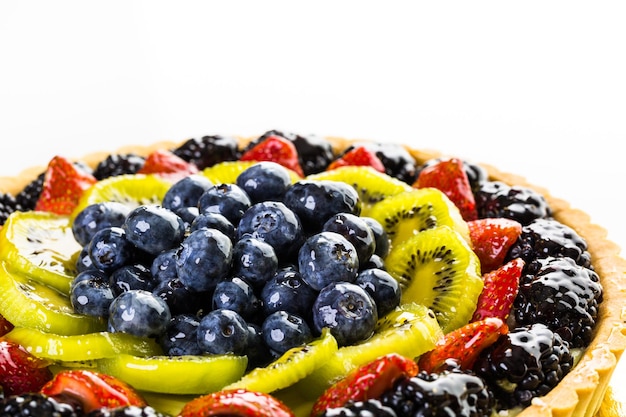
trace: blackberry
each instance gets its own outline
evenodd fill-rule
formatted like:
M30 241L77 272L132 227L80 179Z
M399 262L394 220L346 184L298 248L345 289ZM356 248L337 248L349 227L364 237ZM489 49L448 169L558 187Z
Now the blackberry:
M32 416L43 417L77 417L83 414L78 412L69 404L59 402L53 398L39 393L27 393L27 394L11 396L0 399L0 417Z
M174 154L186 161L196 165L201 170L224 161L234 161L238 159L240 155L237 140L232 137L217 135L205 136L199 139L195 138L189 139L176 148L172 150Z
M136 406L131 405L127 406L123 406L112 408L104 408L96 409L84 415L86 417L168 417L169 415L157 411L150 406Z
M383 394L380 399L382 404L393 409L398 416L460 416L469 417L490 416L494 402L492 394L484 380L469 371L462 371L455 368L437 373L429 373L423 370L415 377L398 379L393 388Z
M18 210L18 206L14 196L8 193L0 193L0 225L3 225L12 213Z
M405 147L399 144L391 143L363 142L365 143L356 143L348 147L342 154L348 152L356 146L363 146L375 152L375 153L384 165L386 174L396 178L409 184L413 184L417 177L418 173L418 165L413 157Z
M576 264L571 258L559 258L550 257L543 259L538 259L527 265L525 274L520 278L519 290L513 306L513 316L517 324L522 326L537 322L543 323L556 332L573 347L582 347L588 345L592 338L593 332L598 316L598 309L603 297L603 290L596 272Z
M524 407L529 405L533 397L545 395L563 379L573 366L573 359L570 353L569 344L543 324L538 323L531 326L513 329L507 334L502 336L491 346L481 352L474 366L474 371L485 380L490 387L496 399L496 409L506 409L519 406Z
M296 148L301 166L305 175L321 172L325 170L334 158L333 148L330 142L320 136L312 135L303 135L277 130L271 130L266 132L247 146L246 149L249 149L262 141L269 136L276 135L286 139L292 142Z
M552 218L546 219L536 219L522 227L522 232L517 242L513 244L507 256L509 260L519 257L523 259L527 265L536 259L549 257L568 257L574 260L578 264L584 267L592 268L586 241L582 238L571 228Z
M329 408L319 415L319 417L370 417L374 416L381 417L397 417L397 415L393 409L384 405L378 399L371 399L364 401L351 401L341 407Z
M145 157L131 153L127 154L112 154L108 156L97 165L93 172L94 177L99 180L114 176L117 176L127 174L135 174L142 168L145 162Z
M41 173L33 180L22 189L15 197L16 203L20 210L27 211L34 210L42 190L45 176L45 173Z
M478 214L479 218L503 217L519 221L522 225L526 225L538 218L547 218L552 216L552 212L544 196L529 188L517 185L511 186L499 181L484 181L474 192Z

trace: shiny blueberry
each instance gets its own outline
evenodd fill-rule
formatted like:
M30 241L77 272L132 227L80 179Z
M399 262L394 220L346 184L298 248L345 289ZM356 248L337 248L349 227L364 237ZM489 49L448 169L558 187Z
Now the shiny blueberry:
M95 268L92 260L89 255L89 246L87 245L81 249L76 259L75 266L77 274L78 273L91 269Z
M286 268L279 271L265 284L260 293L260 297L265 315L281 310L290 312L299 315L306 319L310 316L311 309L314 301L317 295L317 291L313 290L303 279L301 275L296 268Z
M125 291L133 289L140 289L150 291L155 287L157 281L153 279L152 275L147 267L141 264L135 263L129 265L125 265L111 272L109 279L109 282L113 291L116 296Z
M248 195L252 203L264 201L281 201L284 195L291 184L291 179L289 171L279 163L265 161L257 163L246 169L237 177L236 182Z
M187 314L179 314L173 316L159 339L159 343L166 355L172 356L195 355L200 355L203 353L197 341L197 329L199 325L199 321L195 316Z
M268 347L273 351L281 355L293 347L300 346L312 340L313 336L310 328L306 321L300 316L284 311L276 311L265 318L261 327L264 340Z
M244 236L234 244L231 274L244 279L255 287L262 287L276 272L278 268L278 258L274 249L270 244L256 238Z
M200 292L196 291L192 291L184 285L177 276L168 280L160 282L152 291L152 293L165 301L173 315L182 314L191 314L195 315L207 311L211 310L211 294L207 291Z
M125 220L131 209L122 203L109 201L91 204L81 210L75 218L72 224L72 232L77 242L82 246L86 246L90 241L95 233L106 227L121 227Z
M373 334L378 318L378 312L375 302L364 289L355 284L344 282L337 282L329 285L321 290L313 305L313 320L315 331L320 332L324 327L328 327L340 346L351 345L369 338Z
M365 216L360 217L370 228L374 235L375 243L375 249L374 253L379 256L383 258L387 256L390 248L389 239L386 231L382 225L379 221L371 217Z
M199 209L196 207L183 207L174 211L175 214L179 216L182 220L184 224L186 231L189 231L193 222L199 214Z
M374 252L376 243L374 234L367 223L358 216L350 213L339 213L334 215L323 224L322 231L336 232L345 237L349 242L353 244L357 252L360 263L365 263Z
M145 252L153 255L157 255L161 252L177 247L181 242L185 235L185 226L183 221L180 217L170 210L158 205L142 205L132 210L127 217L123 227L126 232L128 240Z
M250 207L251 203L250 198L244 190L235 184L217 184L208 188L200 197L198 201L198 206L200 213L217 213L221 214L234 224L237 224L245 211Z
M123 293L116 297L111 304L109 309L108 330L114 332L122 332L134 335L140 337L159 337L164 331L171 318L171 313L165 301L150 292L143 290L131 290Z
M170 250L162 252L154 258L150 266L150 272L154 280L158 282L163 282L173 278L177 277L176 261L177 255L177 249L170 249Z
M124 229L120 227L107 227L97 232L89 243L89 255L94 267L106 272L110 272L124 265L131 263L137 254L137 249L126 237L126 233Z
M270 363L273 358L272 352L270 351L263 338L261 326L253 323L248 323L248 328L249 332L246 353L248 360L247 371L251 370L257 367L263 367Z
M197 331L198 342L202 351L211 354L229 354L240 355L245 354L249 338L249 330L248 325L244 319L237 313L231 310L217 309L210 312L201 319Z
M162 203L163 207L167 208L175 212L180 209L186 207L197 207L200 196L209 188L214 184L205 176L199 174L195 174L184 177L173 184L164 195Z
M373 298L377 306L378 314L382 317L394 309L400 304L401 296L401 289L397 280L391 276L388 272L377 268L371 268L359 272L356 279L355 284L366 290L369 295Z
M191 224L190 229L190 233L201 228L213 228L219 230L229 237L233 241L236 235L236 229L232 222L221 214L217 213L205 212L198 215Z
M177 267L177 274L183 284L193 291L200 291L213 290L219 281L229 274L232 257L232 242L225 234L216 229L203 228L190 233L183 241L180 249L177 253L176 263Z
M336 282L354 282L359 268L359 262L356 250L352 244L343 236L334 232L320 232L308 238L299 250L298 259L298 268L305 282L314 289L318 291L330 284Z
M213 293L212 300L212 305L213 309L225 309L235 311L241 315L244 319L248 320L253 319L260 309L261 304L252 287L248 282L241 278L237 277L229 277L220 281L217 285Z
M109 307L115 297L109 283L109 278L104 272L94 269L81 272L77 275L72 282L70 292L70 300L75 312L81 314L100 317L106 317L109 313Z

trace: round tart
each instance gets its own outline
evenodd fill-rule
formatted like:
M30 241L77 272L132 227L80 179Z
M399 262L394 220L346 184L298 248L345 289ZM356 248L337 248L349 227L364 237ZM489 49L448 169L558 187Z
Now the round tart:
M626 347L626 312L624 308L626 297L624 276L626 272L626 262L619 257L619 247L607 240L605 230L591 222L589 216L582 211L572 208L567 202L552 196L543 188L527 183L525 179L516 175L504 172L493 166L473 165L486 174L485 181L504 184L530 190L545 199L547 213L540 217L555 219L557 223L573 230L583 241L582 259L578 260L577 268L581 266L591 275L597 275L599 281L595 284L601 293L598 297L597 311L593 312L593 327L577 336L559 330L558 340L566 340L569 353L571 348L571 365L560 370L565 376L559 376L558 384L543 395L528 399L523 407L513 406L513 412L525 417L536 416L590 416L600 412L604 415L612 415L611 404L604 400L609 386L609 382L618 360ZM185 176L192 174L202 173L214 183L225 182L233 182L244 169L241 164L233 168L234 172L214 174L209 171L212 166L219 165L223 162L232 162L267 137L279 136L288 142L299 135L287 135L283 137L277 132L272 131L258 138L237 138L237 155L210 155L214 159L208 160L206 155L201 155L201 150L189 148L190 141L180 142L162 142L149 146L131 146L111 152L107 151L91 154L79 160L91 169L90 173L97 177L94 170L101 166L103 161L109 159L107 168L111 177L118 174L110 174L117 169L115 160L110 158L111 155L133 155L137 157L135 161L138 165L131 169L138 171L148 157L160 151L180 150L187 145L186 151L177 154L197 168L190 171L181 171L173 170L166 175L155 175L161 179L154 183L144 183L134 186L142 189L147 187L159 196L159 200L151 202L160 202L169 187ZM316 138L331 145L333 159L320 162L301 155L300 164L288 166L292 183L301 179L320 180L332 180L337 179L328 173L329 163L334 162L333 168L339 167L335 160L363 144L370 145L379 152L400 150L411 157L416 171L407 174L400 169L395 170L393 182L385 182L383 190L376 189L376 198L373 189L361 190L362 205L371 204L362 210L367 210L367 214L375 218L382 209L373 208L377 201L391 199L393 194L400 194L412 188L418 188L417 183L418 175L436 161L448 160L455 156L444 155L435 151L413 149L404 146L396 148L390 147L375 148L372 142L339 138ZM313 342L303 343L306 347L291 353L289 358L282 357L278 360L287 363L299 361L302 370L306 367L308 374L321 367L320 362L327 360L329 353L338 348L328 332L324 332ZM304 397L302 387L297 387L298 391L289 392L290 384L281 387L281 379L276 379L276 386L272 390L280 400L289 405L297 416L308 416L315 399L299 400L298 395ZM45 171L46 167L34 167L26 169L20 176L13 178L0 178L0 190L3 195L9 194L15 196L27 189ZM172 396L146 392L146 397L151 404L165 412L175 414L187 403L199 395L182 391ZM149 343L139 344L121 337L124 341L114 342L124 346L125 352L116 352L127 361L125 368L147 366L149 365L134 358L141 356L148 358L157 352L158 348ZM262 379L276 377L277 373L264 374L264 367L259 367L248 374L247 378L225 388L241 388L263 386ZM228 361L219 361L215 368L199 358L195 369L206 368L208 373L219 372L226 374L235 366L242 371L246 364L235 358ZM85 195L91 193L93 200L80 200L83 208L99 199L103 200L109 191L102 186L89 184L84 186ZM433 315L441 325L443 330L439 337L460 327L465 323L457 323L451 318L442 313ZM92 329L100 329L97 319L81 321L79 313L73 329L77 334L90 333ZM61 271L47 274L43 285L59 289L66 282L59 278ZM374 161L369 158L367 164L376 172L384 172L390 162L381 157ZM543 275L545 265L540 262L535 265L540 271L526 272L525 284L527 288L532 288L534 278L529 275ZM508 317L510 327L509 332L513 331L516 321L520 323L540 316L540 312L535 312L530 318L519 315ZM17 257L9 258L4 257L4 272L0 273L0 280L6 279L7 270L13 270L14 265L6 266L8 262L21 263ZM128 383L144 386L145 378L137 378L136 374L125 374ZM69 226L76 218L78 209L74 208L60 217L65 218ZM471 240L470 232L466 229L453 231L455 235L464 236L463 241ZM105 361L109 367L112 372L119 371L120 364L113 360ZM37 326L35 321L24 320L17 330ZM45 239L41 250L46 251L45 243L55 239L60 240L67 237L52 236ZM34 336L27 331L17 331L13 334L25 338ZM148 381L145 385L147 391L154 391L155 381ZM277 154L273 151L265 151L266 160L270 160ZM358 171L358 178L354 180L357 184L364 180L363 171ZM78 360L89 366L89 355L85 355ZM390 235L391 246L400 246L399 242ZM519 257L524 255L524 247L518 245ZM356 164L354 159L342 164L351 166ZM392 313L386 325L394 325ZM248 166L254 164L255 158L250 156ZM435 183L431 182L422 188L433 188ZM532 234L532 227L524 229L526 234ZM384 224L384 215L379 215L380 224ZM12 244L20 240L17 235L11 240ZM8 242L3 241L3 248L0 252L4 252ZM480 215L473 213L477 217L486 217L484 210ZM459 225L458 219L451 219L452 224ZM415 317L422 313L416 311L410 311ZM0 308L9 304L0 300ZM280 369L285 363L280 363L273 368ZM456 213L465 216L465 212L459 209ZM49 355L43 359L56 361ZM512 391L514 386L500 389ZM385 339L394 339L390 332ZM482 360L486 364L487 358L477 359L477 363ZM396 231L393 236L401 235L401 231ZM60 365L67 365L65 357ZM194 385L180 382L180 386ZM486 357L487 347L482 352ZM378 163L383 164L375 171ZM344 346L352 343L343 341ZM129 165L133 160L123 162ZM52 228L58 227L49 222ZM218 368L222 371L210 371ZM22 233L29 233L26 228ZM33 351L35 355L42 352ZM66 335L70 338L77 335ZM358 161L364 160L362 155ZM473 194L478 195L475 188ZM403 290L410 286L409 282ZM508 412L500 410L500 414ZM525 322L529 327L532 323Z

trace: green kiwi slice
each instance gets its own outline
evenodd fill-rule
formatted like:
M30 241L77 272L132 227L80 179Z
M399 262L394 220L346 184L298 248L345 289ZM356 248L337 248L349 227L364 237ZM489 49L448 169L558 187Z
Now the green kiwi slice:
M354 345L340 347L334 355L325 361L324 365L315 370L312 374L298 382L294 387L303 397L311 399L317 397L328 387L346 375L351 371L383 355L394 352L414 359L423 353L432 349L443 334L435 315L430 309L422 305L414 303L404 303L378 321L376 330L373 336L367 340Z
M106 327L106 319L82 315L75 313L67 294L35 280L25 275L9 271L6 261L0 261L0 314L17 327L27 327L62 335L76 335L104 331Z
M70 218L74 219L86 206L101 202L113 201L122 203L132 208L142 205L151 204L160 204L168 189L171 187L172 183L164 178L151 174L125 174L104 179L95 184L84 192Z
M465 239L455 230L445 225L420 232L394 247L387 256L385 263L387 271L398 280L402 289L402 302L413 302L424 305L433 310L441 327L445 333L460 327L469 321L475 309L478 297L483 287L483 281L481 277L479 260Z
M329 360L336 354L338 347L337 342L328 329L323 329L321 336L313 341L302 346L295 347L289 350L267 366L253 369L239 380L224 388L228 389L244 388L249 390L270 393L290 386L309 375Z
M421 188L408 191L391 196L373 205L368 215L374 218L382 224L386 231L390 240L390 248L396 246L422 231L440 226L448 226L460 233L466 241L470 243L469 230L467 224L463 219L458 208L454 204L443 192L434 188Z
M81 247L74 238L69 217L43 212L14 212L9 217L0 231L0 258L6 261L13 271L27 275L33 280L52 287L64 293L68 293L70 284L75 274L75 256L80 252Z
M146 357L127 354L120 354L113 357L97 360L97 369L101 372L120 378L137 389L143 391L167 394L203 394L220 390L227 385L241 378L247 367L247 357L227 354L217 355L150 356Z
M122 332L111 333L106 331L79 335L58 335L31 328L16 327L4 336L5 337L20 344L36 356L56 362L61 362L68 366L72 366L71 362L80 362L115 356L119 354L129 354L141 356L146 356L162 354L162 350L155 340L148 338L141 338Z
M354 187L358 194L362 204L361 213L362 216L368 216L372 206L390 196L409 191L413 188L410 185L404 182L366 166L345 166L315 174L309 175L306 179L317 180L324 180L341 181Z

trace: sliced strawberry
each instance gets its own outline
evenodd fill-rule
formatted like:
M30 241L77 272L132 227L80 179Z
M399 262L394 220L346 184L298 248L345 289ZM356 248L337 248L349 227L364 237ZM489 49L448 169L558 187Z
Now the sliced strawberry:
M514 220L505 218L485 218L467 222L469 229L470 237L474 251L480 260L482 274L492 271L502 266L510 248L517 240L521 234L522 230L522 225L518 222Z
M489 317L496 317L506 321L511 311L512 306L518 292L519 286L519 282L525 263L520 257L510 261L501 267L495 270L483 275L484 287L478 299L476 309L473 315L472 321L479 321Z
M177 417L200 417L219 416L242 417L295 417L292 411L280 401L271 395L259 392L248 391L243 389L236 389L232 390L226 390L198 397L185 404Z
M499 336L508 333L508 327L501 319L493 317L470 323L446 334L439 340L434 349L420 356L418 363L420 370L430 372L439 372L452 364L459 366L463 369L471 369L480 352L495 342Z
M349 401L363 401L368 399L377 398L384 392L391 388L396 380L401 377L411 377L417 375L418 367L414 360L395 354L387 354L355 370L341 380L329 387L314 403L311 414L313 417L321 414L328 408L334 408L343 406Z
M4 335L13 329L14 325L4 318L1 314L0 316L0 336Z
M364 146L356 146L348 151L344 154L330 163L327 169L329 170L344 166L369 166L380 172L385 173L385 166L381 160L374 151Z
M114 408L128 405L143 406L147 405L146 401L128 384L112 376L88 370L65 370L56 374L53 379L41 388L41 393L58 399L71 400L80 404L85 413L105 407Z
M417 188L432 187L438 189L447 195L450 199L459 209L463 218L467 221L473 220L477 218L477 213L475 200L466 171L464 169L462 160L455 158L451 158L442 160L421 170L413 186Z
M65 158L60 156L55 156L49 163L46 171L44 175L44 181L42 191L35 206L35 210L50 212L63 215L68 215L72 213L84 191L97 182L97 179Z
M160 149L154 151L148 155L141 169L137 170L139 174L154 174L170 180L174 182L185 177L199 172L197 166L184 160L172 152L167 150Z
M304 176L302 168L299 162L297 149L291 141L277 135L270 135L244 153L240 158L241 161L268 161L275 162L295 172L302 177Z
M16 395L21 395L25 393L39 391L43 385L52 379L52 374L48 367L49 363L34 356L23 347L17 343L7 340L0 340L0 386L5 396Z

